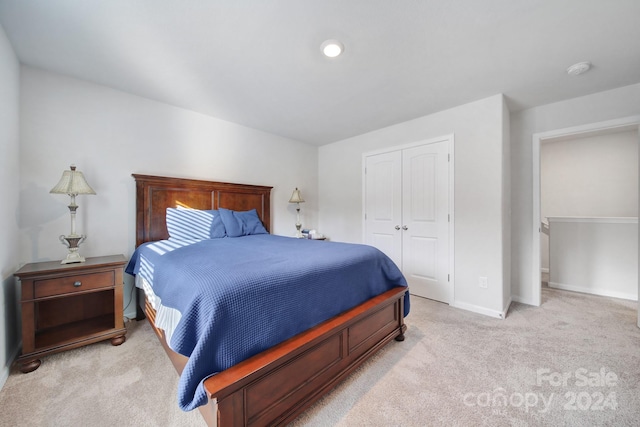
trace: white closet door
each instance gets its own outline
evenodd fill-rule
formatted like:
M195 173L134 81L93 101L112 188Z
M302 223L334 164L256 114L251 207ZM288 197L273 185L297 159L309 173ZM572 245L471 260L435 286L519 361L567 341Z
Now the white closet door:
M412 294L448 303L451 294L448 281L449 249L449 225L448 140L403 150L402 218L402 270L408 282Z
M387 153L366 157L365 168L365 243L378 248L393 260L402 269L402 234L401 230L402 210L402 155L400 151Z

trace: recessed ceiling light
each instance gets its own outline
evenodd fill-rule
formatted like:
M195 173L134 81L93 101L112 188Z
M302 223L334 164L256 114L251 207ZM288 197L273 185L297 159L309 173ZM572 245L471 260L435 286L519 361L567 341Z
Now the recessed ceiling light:
M332 58L339 56L344 50L344 45L337 40L327 40L321 44L321 50L325 56Z
M566 70L569 75L576 76L588 72L591 67L591 63L586 61L584 62L577 63L571 66Z

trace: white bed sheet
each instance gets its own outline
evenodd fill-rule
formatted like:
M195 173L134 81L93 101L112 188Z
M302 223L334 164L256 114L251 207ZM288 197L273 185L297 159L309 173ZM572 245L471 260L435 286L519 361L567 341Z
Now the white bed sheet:
M171 347L171 337L175 329L181 318L181 314L178 310L162 305L160 298L154 293L151 285L143 278L136 274L135 279L135 286L143 290L149 302L156 312L155 325L158 328L163 330L165 334L167 344Z

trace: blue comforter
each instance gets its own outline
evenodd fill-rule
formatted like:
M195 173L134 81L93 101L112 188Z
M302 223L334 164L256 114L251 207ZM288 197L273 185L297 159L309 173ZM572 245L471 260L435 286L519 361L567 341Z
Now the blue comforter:
M205 240L167 252L155 250L149 244L141 245L134 254L126 270L130 274L145 274L164 305L178 310L183 315L171 338L170 346L174 351L190 357L179 382L179 405L184 410L190 410L208 402L203 383L205 379L367 300L396 286L406 286L405 278L394 263L380 251L370 246L331 242L323 242L268 235L252 235L242 237ZM405 296L405 317L410 309L408 291Z

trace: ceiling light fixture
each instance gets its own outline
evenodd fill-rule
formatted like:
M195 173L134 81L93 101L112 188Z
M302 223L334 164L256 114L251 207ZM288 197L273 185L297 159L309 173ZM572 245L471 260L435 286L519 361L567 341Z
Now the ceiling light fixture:
M321 44L321 50L326 57L333 58L339 56L344 50L344 45L340 41L331 39L332 40L327 40Z
M587 72L591 67L591 63L587 61L583 61L585 62L580 62L575 64L571 66L566 70L568 75L575 76L580 75Z

